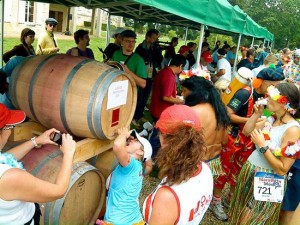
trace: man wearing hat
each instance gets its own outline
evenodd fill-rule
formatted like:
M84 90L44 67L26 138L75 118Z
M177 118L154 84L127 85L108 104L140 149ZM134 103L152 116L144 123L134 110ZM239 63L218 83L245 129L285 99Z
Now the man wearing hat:
M124 28L120 27L119 27L113 32L112 33L111 37L114 38L114 43L111 43L105 48L103 58L105 62L110 60L112 57L115 51L120 50L121 48L122 39L121 32L125 30Z
M230 64L226 58L225 59L227 51L222 48L217 51L218 62L217 63L217 71L215 75L213 80L219 80L224 79L230 82L231 80L231 68Z
M146 66L144 61L142 57L135 53L133 51L135 47L136 39L136 33L131 30L125 30L121 33L122 39L121 45L123 49L115 51L112 57L112 61L116 61L122 63L124 68L124 71L133 78L136 83L138 87L138 91L136 111L133 122L134 126L139 126L137 120L141 119L141 115L138 115L137 111L142 107L138 102L142 102L142 90L146 85L146 80L148 76Z
M188 46L184 45L182 46L181 46L178 52L178 53L186 58L189 53L189 49ZM184 67L183 66L183 70L189 70L190 68L189 61L186 59L186 63Z
M214 194L211 208L214 215L220 220L227 221L228 217L224 211L221 197L222 191L226 183L230 183L230 191L228 197L223 200L223 204L227 206L229 204L235 188L237 178L243 165L254 149L254 146L251 140L251 137L245 136L242 132L244 126L251 116L254 103L259 97L263 97L267 92L267 88L271 85L275 86L278 83L285 78L281 69L266 68L259 72L259 73L252 83L253 91L253 97L252 92L249 79L249 86L240 89L236 92L227 105L227 109L232 125L229 131L227 144L223 149L220 158L223 170L221 174L214 181ZM243 77L251 77L252 71L245 67L241 67L237 72ZM261 118L258 122L263 120Z
M52 18L48 18L45 22L45 31L38 39L36 55L44 55L57 53L59 50L56 39L55 38L53 32L58 23L56 19Z

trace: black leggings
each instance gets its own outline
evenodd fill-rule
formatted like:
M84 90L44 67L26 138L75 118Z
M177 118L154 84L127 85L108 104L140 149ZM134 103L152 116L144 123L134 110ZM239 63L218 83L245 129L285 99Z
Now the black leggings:
M40 224L40 220L41 212L40 207L38 203L34 203L35 205L35 212L32 218L26 223L23 225L30 225L33 219L34 222L34 225L38 225Z

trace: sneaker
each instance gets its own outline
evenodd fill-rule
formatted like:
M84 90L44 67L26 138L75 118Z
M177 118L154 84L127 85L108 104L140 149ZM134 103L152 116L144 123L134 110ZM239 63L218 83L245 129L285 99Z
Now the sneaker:
M154 128L152 124L148 121L143 124L143 128L149 132Z
M216 218L224 222L228 221L228 217L226 213L224 211L223 206L221 201L218 201L214 203L211 203L210 209L213 213Z
M142 137L143 137L147 139L148 133L146 129L143 130L143 131L138 134Z
M145 111L149 111L149 109L146 105L144 108Z
M140 125L137 120L133 119L131 123L136 127L140 127Z

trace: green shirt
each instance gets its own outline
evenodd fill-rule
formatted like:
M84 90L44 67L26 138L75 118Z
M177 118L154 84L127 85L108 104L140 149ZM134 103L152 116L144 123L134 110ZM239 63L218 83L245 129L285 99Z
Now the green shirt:
M133 54L126 64L129 69L135 74L140 77L145 79L148 77L147 72L146 66L142 57L135 53L133 53ZM115 51L112 57L112 61L121 62L123 62L124 63L129 56L123 54L121 50L116 50L118 51Z

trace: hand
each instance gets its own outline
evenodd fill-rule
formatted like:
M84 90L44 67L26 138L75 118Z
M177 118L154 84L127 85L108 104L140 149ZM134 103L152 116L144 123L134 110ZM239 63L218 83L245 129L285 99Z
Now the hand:
M11 134L12 130L10 129L8 130L0 130L0 149L4 149L3 148L7 142L9 137Z
M122 64L123 68L124 68L124 72L128 74L129 74L133 73L131 71L127 66L128 65Z
M253 107L254 113L255 114L259 115L260 117L263 113L264 109L264 105L259 105L255 103ZM262 98L257 99L260 100L264 98Z
M74 154L76 149L76 143L73 139L73 137L69 134L62 134L62 140L61 151L62 151L64 155L69 155L73 157Z
M252 142L258 146L259 148L264 147L267 145L263 134L261 130L254 129L251 133L250 132Z
M50 129L46 131L42 134L36 138L36 142L38 145L51 144L58 145L58 144L50 140L50 136L53 132L57 132L60 133L60 131L59 131L54 128Z
M117 129L119 130L117 132L120 137L121 135L125 137L127 138L125 139L129 138L131 132L130 132L128 128L124 127L124 128Z

